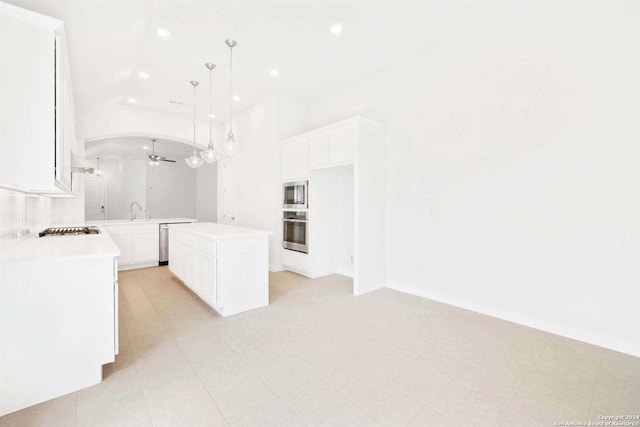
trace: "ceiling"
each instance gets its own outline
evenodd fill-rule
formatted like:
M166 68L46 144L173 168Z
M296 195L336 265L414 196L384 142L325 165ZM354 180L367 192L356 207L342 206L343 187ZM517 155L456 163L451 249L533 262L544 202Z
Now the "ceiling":
M201 117L206 118L208 111L208 72L203 64L208 61L218 64L213 76L214 110L218 121L228 117L229 50L223 41L230 37L239 41L234 53L235 93L242 98L233 104L237 111L266 96L279 93L302 101L321 95L331 88L387 66L453 36L459 31L480 20L476 3L445 1L352 1L186 0L7 0L13 4L61 19L65 24L77 110L79 114L98 109L128 104L129 97L135 99L138 107L190 115L193 94L189 79L199 80L197 108ZM341 24L344 30L338 37L328 30L335 23ZM171 36L163 39L155 32L159 28L169 29ZM271 77L269 71L276 67L281 74L276 78ZM146 81L138 76L139 72L149 73ZM169 103L170 99L183 102L182 106Z
M132 159L140 157L146 160L146 156L152 153L152 144L150 138L134 137L123 137L121 138L113 138L103 139L96 141L87 141L85 144L85 158L91 160L98 157L105 158L127 158ZM192 147L183 143L161 139L157 139L155 145L155 154L182 162L183 159L192 155ZM142 148L147 146L147 149Z

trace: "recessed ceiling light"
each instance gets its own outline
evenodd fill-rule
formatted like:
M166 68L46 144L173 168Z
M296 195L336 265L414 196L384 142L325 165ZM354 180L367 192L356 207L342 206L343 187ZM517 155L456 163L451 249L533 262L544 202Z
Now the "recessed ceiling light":
M279 70L274 68L269 71L269 74L273 77L278 77L279 75Z
M150 148L147 146L143 146L141 147L145 150L148 150Z
M330 28L330 32L335 35L336 35L340 34L343 30L343 27L339 24L333 24Z
M141 71L138 74L138 76L142 79L149 79L150 76L149 73Z
M209 114L208 117L213 119L214 118L216 117L215 114Z
M231 98L235 101L239 101L241 99L240 96L236 95L235 95Z
M128 98L127 100L128 102L133 104L137 103L137 100L134 98Z
M157 28L156 31L156 33L160 36L164 38L167 38L171 36L171 34L167 29L161 28Z

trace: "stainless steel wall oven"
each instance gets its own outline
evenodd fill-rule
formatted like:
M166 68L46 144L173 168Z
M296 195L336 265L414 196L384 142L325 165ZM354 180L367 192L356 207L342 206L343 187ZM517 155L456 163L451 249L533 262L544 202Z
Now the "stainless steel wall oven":
M308 229L308 212L304 211L289 211L285 210L283 213L283 248L304 253L308 253L308 240L309 236Z

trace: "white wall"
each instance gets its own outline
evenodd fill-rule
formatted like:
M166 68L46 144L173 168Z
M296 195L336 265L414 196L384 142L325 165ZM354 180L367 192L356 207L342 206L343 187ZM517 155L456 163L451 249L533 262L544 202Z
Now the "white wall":
M78 115L78 123L79 133L85 141L117 137L146 136L187 143L191 144L193 140L193 118L190 114L182 112L170 113L129 106L108 108L92 111ZM209 130L208 119L199 119L197 127L197 145L205 149L208 142L208 134ZM213 128L216 135L221 134L222 126L216 123Z
M313 255L313 274L319 276L336 273L353 277L353 267L352 258L354 251L354 165L342 166L310 170L309 195L310 216L309 221L309 245L310 251Z
M261 101L234 117L234 131L238 145L234 156L224 160L219 174L221 181L218 216L220 221L237 225L271 231L269 249L270 267L276 270L281 268L282 227L281 220L281 158L280 139L301 130L306 122L306 109L286 98L272 97Z
M311 128L359 113L389 123L387 174L387 267L390 286L597 344L640 355L640 339L637 309L640 299L639 248L639 91L638 18L616 4L554 3L526 5L497 15L495 22L481 22L478 28L468 28L449 42L341 88L311 103L309 110Z
M217 197L218 163L210 164L206 164L196 170L195 214L196 220L203 222L217 222Z
M146 206L142 205L147 211L148 216L154 218L194 218L196 213L196 204L195 200L196 190L196 172L179 159L176 163L163 162L156 166L147 166L147 173ZM201 168L212 166L207 164Z
M44 229L51 224L53 217L53 200L48 197L40 196L0 189L0 253L10 249L20 241L18 231L27 229L31 232L21 237L25 238Z
M120 159L122 170L120 193L120 206L118 212L109 212L109 219L129 219L131 214L131 203L136 202L142 205L143 209L147 211L147 216L151 216L148 209L147 183L150 166L147 165L147 161L143 159L133 159L126 157ZM134 212L139 219L145 216L145 212L139 212L137 205ZM111 204L110 198L108 201Z
M273 231L273 218L274 206L277 202L274 196L273 190L276 177L276 157L278 152L274 137L274 109L272 99L268 98L256 104L234 118L234 131L238 145L235 155L225 160L222 165L223 195L222 193L224 222L252 228ZM274 259L276 248L276 238L275 234L270 237L270 264L274 265Z

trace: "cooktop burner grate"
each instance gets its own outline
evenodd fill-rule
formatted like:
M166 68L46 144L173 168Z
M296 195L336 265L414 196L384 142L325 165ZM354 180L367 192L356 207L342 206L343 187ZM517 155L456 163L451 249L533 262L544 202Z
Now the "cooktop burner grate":
M81 226L77 227L52 227L45 230L39 233L39 237L50 236L75 235L100 234L98 227L94 226Z

